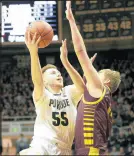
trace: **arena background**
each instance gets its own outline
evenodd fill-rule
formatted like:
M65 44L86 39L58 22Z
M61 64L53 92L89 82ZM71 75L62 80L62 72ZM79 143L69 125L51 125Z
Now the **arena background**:
M81 69L77 59L74 53L69 25L65 17L65 1L25 1L27 2L19 1L7 1L5 0L1 2L1 21L0 25L1 35L0 64L0 110L2 119L1 120L1 134L3 149L3 155L16 155L16 140L20 138L20 134L24 134L24 137L28 139L28 143L31 141L33 133L33 127L36 114L35 113L32 97L32 92L33 86L30 73L30 62L29 53L24 43L25 26L34 20L44 20L51 24L54 30L55 35L52 43L47 48L39 50L39 55L42 66L48 63L56 64L63 75L64 79L64 84L67 85L72 83L66 71L63 67L59 58L60 54L59 50L61 45L61 40L66 38L68 43L69 59L72 64L79 72L82 75ZM121 71L122 82L116 93L113 96L113 103L112 107L113 113L113 126L111 136L109 139L109 153L112 155L134 155L134 60L134 0L80 0L78 1L73 1L72 7L74 12L78 27L84 39L89 56L92 56L96 51L98 54L94 64L97 70L104 68L109 68ZM75 144L71 147L74 149Z

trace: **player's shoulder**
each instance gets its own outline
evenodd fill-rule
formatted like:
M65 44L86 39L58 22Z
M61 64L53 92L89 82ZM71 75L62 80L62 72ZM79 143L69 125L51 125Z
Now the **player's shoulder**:
M44 88L44 95L47 96L53 95L53 93L52 93L46 88Z
M38 105L39 108L39 106L43 106L44 104L45 103L49 101L50 93L48 90L44 89L43 94L38 100L35 99L35 95L34 90L32 94L34 105L35 103L36 109Z
M67 95L70 96L72 91L72 85L66 85L68 86L64 86L62 89L62 93Z
M66 85L68 86L64 86L62 90L64 91L71 92L71 91L74 86L75 85Z
M69 89L71 85L67 85L63 87L62 90Z

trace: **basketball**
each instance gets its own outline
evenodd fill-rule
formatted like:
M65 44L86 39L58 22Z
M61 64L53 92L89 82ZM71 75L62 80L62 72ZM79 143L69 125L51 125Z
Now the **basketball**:
M53 30L51 26L51 25L44 21L36 21L32 22L28 27L27 30L31 31L30 32L31 40L36 32L37 34L36 33L37 40L41 35L41 40L38 45L39 48L43 48L48 46L51 42L53 38L54 32L53 34Z

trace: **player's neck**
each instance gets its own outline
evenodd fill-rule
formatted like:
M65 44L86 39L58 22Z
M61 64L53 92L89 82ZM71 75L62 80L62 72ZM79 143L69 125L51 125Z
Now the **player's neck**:
M53 94L61 93L62 87L60 86L55 86L51 85L53 86L48 86L47 89Z

